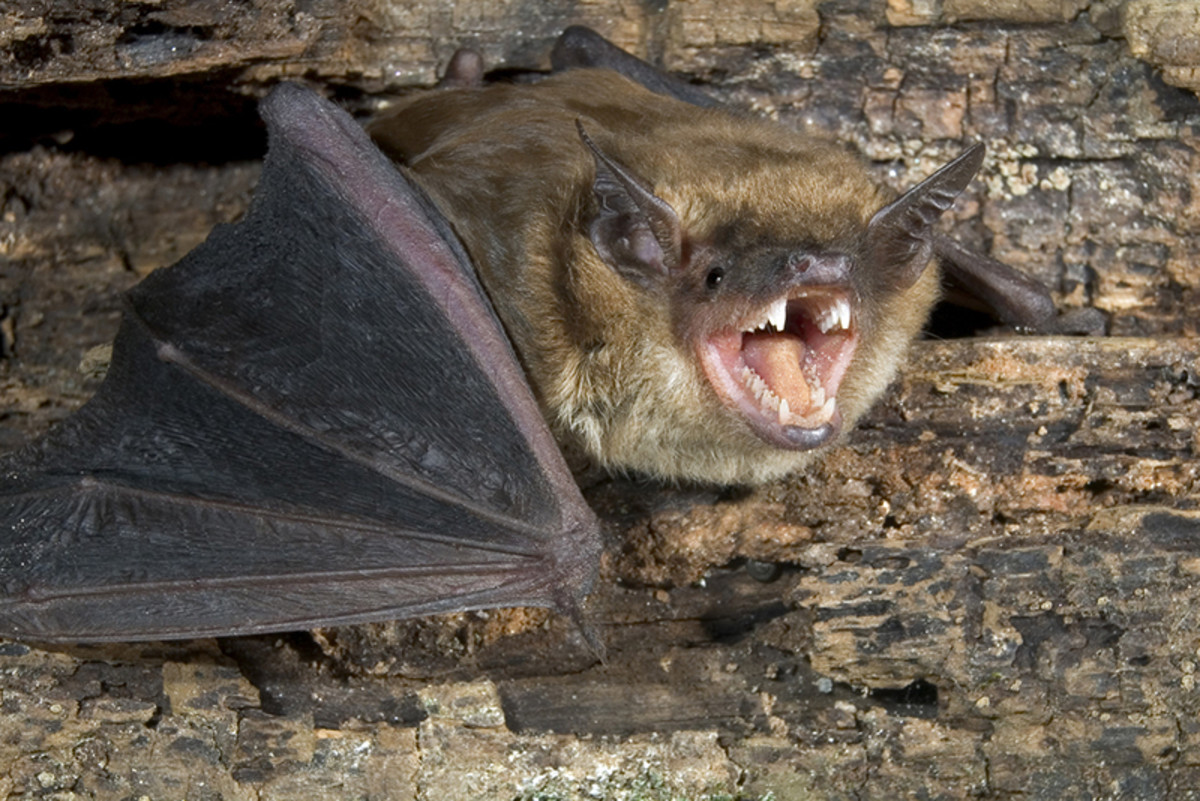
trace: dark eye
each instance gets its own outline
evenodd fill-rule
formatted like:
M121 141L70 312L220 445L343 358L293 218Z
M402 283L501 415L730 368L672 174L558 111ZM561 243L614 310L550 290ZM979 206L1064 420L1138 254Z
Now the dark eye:
M716 290L722 282L725 276L725 270L722 268L715 268L709 272L706 278L706 285L709 290Z

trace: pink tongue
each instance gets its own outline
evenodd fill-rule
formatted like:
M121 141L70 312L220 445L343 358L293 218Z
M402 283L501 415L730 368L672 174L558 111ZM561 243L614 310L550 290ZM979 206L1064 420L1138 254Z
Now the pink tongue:
M800 367L806 351L805 342L797 337L783 334L746 334L743 339L742 356L747 366L761 377L775 394L788 402L788 406L793 413L803 413L810 408L810 389Z

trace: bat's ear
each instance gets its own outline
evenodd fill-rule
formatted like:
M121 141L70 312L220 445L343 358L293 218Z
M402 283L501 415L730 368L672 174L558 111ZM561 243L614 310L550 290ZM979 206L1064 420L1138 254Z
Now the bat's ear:
M581 123L577 121L577 127L582 140L594 156L596 172L593 187L599 209L589 228L590 239L600 256L618 272L642 286L652 286L679 265L681 257L681 224L675 211L668 203L656 196L644 180L603 153L587 134Z
M978 142L928 178L876 213L868 224L867 235L868 258L872 264L887 268L890 272L888 278L897 289L912 285L921 275L933 255L933 225L950 206L975 175L982 163L984 152L983 144Z

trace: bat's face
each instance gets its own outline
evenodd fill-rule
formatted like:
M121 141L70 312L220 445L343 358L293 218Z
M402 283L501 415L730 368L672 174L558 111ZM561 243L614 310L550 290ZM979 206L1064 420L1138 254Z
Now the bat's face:
M588 230L600 262L623 282L638 311L597 317L595 339L628 356L624 380L605 382L583 371L592 386L607 386L603 418L574 408L571 419L593 435L588 449L609 464L672 477L731 482L756 482L793 471L858 419L885 388L938 296L938 275L929 265L928 225L950 202L975 169L969 165L942 172L894 203L886 205L860 165L843 157L827 156L836 169L814 174L811 164L777 161L749 192L719 175L697 184L656 187L662 207L638 195L652 185L610 158L597 154L598 211Z

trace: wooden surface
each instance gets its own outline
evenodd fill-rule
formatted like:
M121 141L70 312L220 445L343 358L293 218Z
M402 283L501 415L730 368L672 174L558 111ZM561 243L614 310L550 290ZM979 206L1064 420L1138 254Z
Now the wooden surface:
M23 3L0 12L0 447L14 448L78 406L97 384L78 364L115 331L121 289L184 253L246 207L263 144L252 101L280 77L307 80L365 116L398 90L429 83L457 45L478 44L492 66L538 69L562 26L579 21L804 134L835 136L868 156L882 180L908 186L973 138L989 144L989 160L951 226L955 236L1046 281L1064 308L1093 306L1106 312L1110 338L981 338L960 318L939 320L885 400L844 444L806 475L750 492L603 481L587 491L606 522L607 558L587 614L608 648L598 665L568 623L539 612L517 611L221 642L55 649L0 642L0 793L13 798L431 799L1188 798L1199 796L1200 500L1200 351L1195 310L1200 281L1200 103L1188 88L1200 53L1197 3L1115 2L705 2L549 4L316 2L184 3ZM773 581L756 580L750 559L781 564Z

